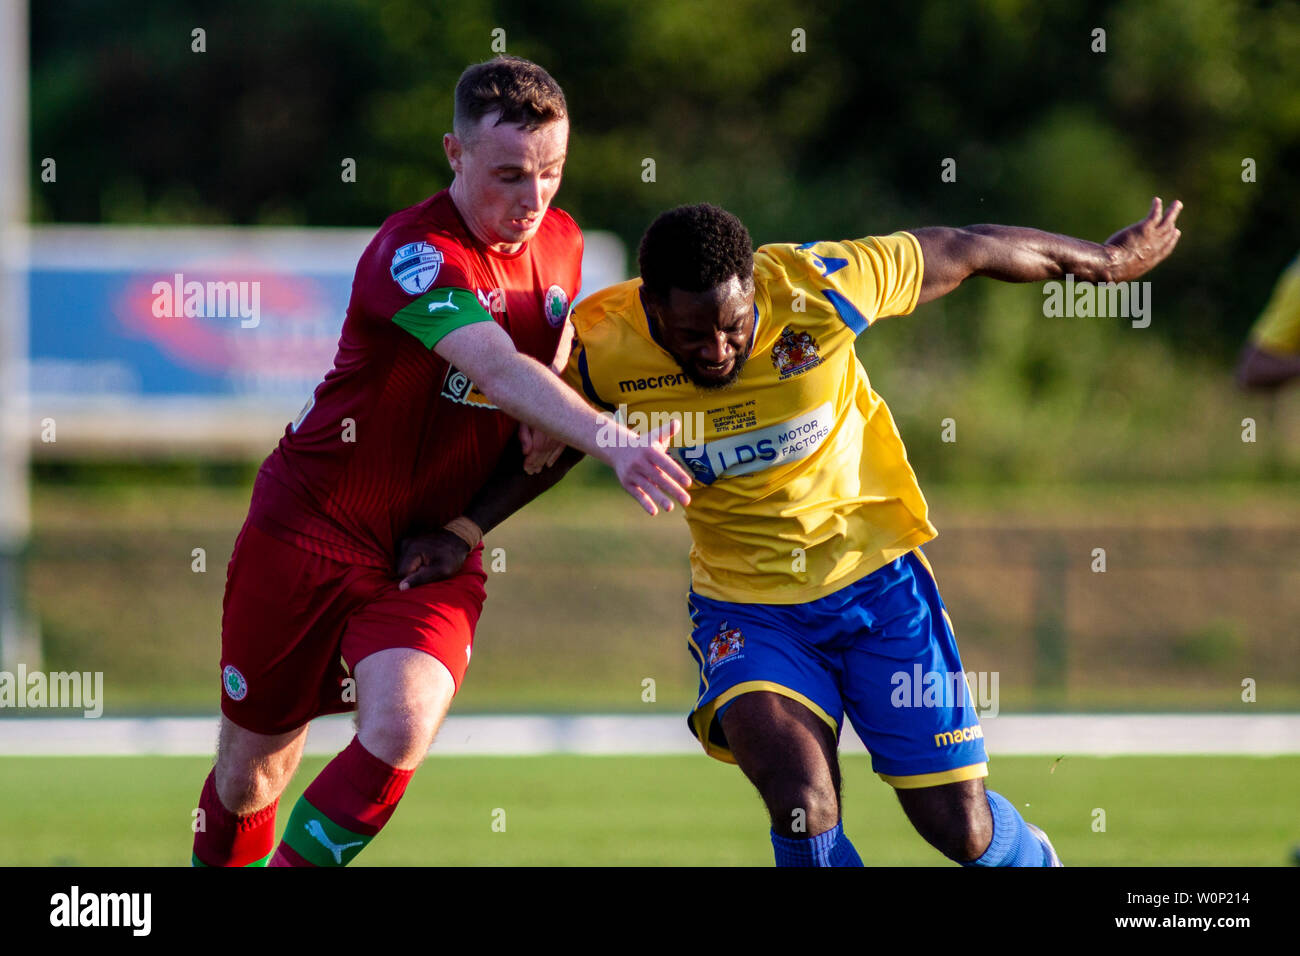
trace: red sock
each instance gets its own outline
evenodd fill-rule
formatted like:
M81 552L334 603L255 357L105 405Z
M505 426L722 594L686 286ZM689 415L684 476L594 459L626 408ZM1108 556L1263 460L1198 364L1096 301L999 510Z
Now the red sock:
M195 834L192 863L203 866L242 867L262 863L270 854L274 846L275 817L278 800L250 815L242 816L231 813L220 801L217 795L214 770L209 773L202 790L199 807L203 812L200 818L204 826Z
M390 819L414 772L394 768L372 754L354 737L349 745L327 765L309 786L295 807L285 831L283 840L268 866L340 865L341 851L336 858L328 848L312 831L328 833L327 839L336 846L364 846Z

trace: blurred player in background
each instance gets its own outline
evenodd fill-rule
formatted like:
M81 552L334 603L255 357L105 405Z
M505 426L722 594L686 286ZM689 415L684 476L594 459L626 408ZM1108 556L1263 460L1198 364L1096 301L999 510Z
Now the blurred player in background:
M640 439L623 428L611 441L607 423L558 379L569 306L579 291L582 237L571 217L549 205L559 187L567 149L568 121L563 91L543 69L525 60L503 57L467 69L456 87L454 130L443 141L454 176L450 188L387 219L360 259L334 366L263 465L228 570L222 632L222 722L216 764L201 791L204 825L195 836L192 861L198 865L343 866L364 848L391 816L463 680L484 595L480 537L493 512L474 508L474 494L489 476L517 477L535 493L560 474L524 476L516 420L542 427L613 467L625 489L651 513L688 500L689 475L663 450L668 437ZM358 735L313 781L293 810L278 850L272 854L277 801L298 765L311 718L357 709ZM410 533L422 540L453 541L462 560L436 583L394 579L392 572L401 538ZM418 544L405 567L425 569Z
M882 316L905 314L977 275L1015 283L1073 275L1082 282L1129 281L1144 274L1170 254L1180 235L1175 225L1181 202L1166 210L1157 198L1147 218L1099 244L1030 229L992 225L927 228L852 241L763 246L755 253L741 221L712 205L682 207L659 216L641 240L640 278L594 294L574 311L575 340L565 377L598 406L633 416L682 415L691 447L677 449L698 483L686 513L693 540L690 649L700 667L700 695L688 722L709 755L738 764L767 804L777 865L861 865L842 828L837 744L845 713L871 752L873 770L894 787L909 819L925 839L950 859L972 867L1061 865L1044 832L1025 822L1010 801L983 787L988 765L979 720L968 696L954 632L920 545L937 534L889 410L872 388L854 350L855 338Z
M1300 375L1300 255L1287 268L1277 282L1270 299L1251 330L1248 342L1241 355L1237 369L1237 382L1246 389L1275 389Z

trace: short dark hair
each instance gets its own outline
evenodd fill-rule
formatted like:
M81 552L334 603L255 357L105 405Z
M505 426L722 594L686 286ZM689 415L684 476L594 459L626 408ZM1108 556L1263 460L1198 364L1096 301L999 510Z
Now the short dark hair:
M753 255L751 238L746 228L736 216L714 205L704 203L674 208L659 215L641 238L638 255L639 268L646 292L663 301L673 287L693 293L703 292L725 283L734 275L743 283L753 278Z
M456 86L453 126L457 136L463 139L469 134L470 128L486 115L500 111L495 125L506 123L532 128L567 116L567 106L562 89L546 70L531 61L517 57L502 55L491 60L470 66L462 74Z

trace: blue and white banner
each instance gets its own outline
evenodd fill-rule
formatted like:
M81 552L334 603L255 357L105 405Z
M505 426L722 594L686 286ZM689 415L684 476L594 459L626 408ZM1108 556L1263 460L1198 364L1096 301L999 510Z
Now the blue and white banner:
M332 365L358 259L374 234L371 230L339 229L100 227L43 226L30 230L28 388L34 450L49 453L86 451L112 453L116 445L163 450L175 447L268 449ZM588 292L625 279L625 250L617 237L591 232L587 237L582 289ZM58 423L58 449L41 449L39 423L51 417Z

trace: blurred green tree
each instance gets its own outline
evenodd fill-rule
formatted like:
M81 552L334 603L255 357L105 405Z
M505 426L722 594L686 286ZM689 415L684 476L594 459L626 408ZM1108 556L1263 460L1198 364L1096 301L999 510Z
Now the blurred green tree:
M678 203L710 200L740 214L758 242L840 238L920 225L1010 221L1099 240L1142 215L1152 193L1185 201L1183 244L1155 276L1156 321L1143 331L1052 326L1032 293L965 289L891 330L863 338L888 386L908 368L946 371L945 391L1010 422L1029 401L1044 420L1083 427L1103 409L1127 408L1134 442L1183 428L1159 409L1183 409L1194 356L1209 356L1204 382L1223 375L1282 267L1300 244L1300 5L1259 0L1090 0L1066 5L1014 0L939 0L869 5L843 0L796 6L774 0L665 0L643 5L603 0L457 0L282 0L61 2L32 4L32 212L37 221L282 223L371 226L450 182L439 138L450 125L454 82L466 64L491 57L500 30L507 50L543 63L566 89L574 122L569 161L559 201L585 227L614 230L633 248L653 215ZM973 468L991 474L1047 475L1063 468L1050 435L1018 451L1009 432ZM1240 419L1232 400L1219 393L1198 414ZM39 160L58 158L58 184L39 183ZM206 53L191 52L193 29L206 30ZM356 183L343 183L340 163L356 159ZM930 416L929 395L900 414ZM943 181L940 163L955 159L956 182ZM1257 182L1242 181L1246 158L1255 160ZM655 181L642 180L645 159L655 160Z

